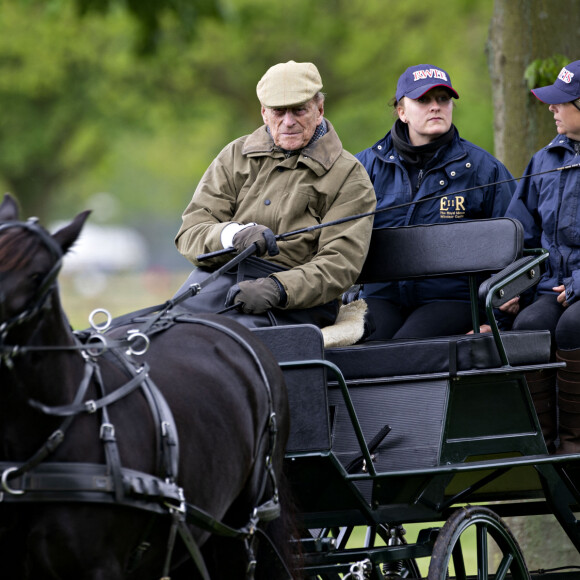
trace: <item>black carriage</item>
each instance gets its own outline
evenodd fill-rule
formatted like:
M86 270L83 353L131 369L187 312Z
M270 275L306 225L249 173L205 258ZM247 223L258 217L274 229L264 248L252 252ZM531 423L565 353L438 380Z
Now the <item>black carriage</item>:
M428 579L468 578L462 544L467 529L476 530L477 578L530 578L519 546L502 518L553 513L575 547L580 551L580 530L574 512L580 499L579 484L580 455L548 455L524 373L561 366L550 362L550 332L499 332L492 310L536 283L546 252L524 252L521 224L505 218L487 220L376 230L361 281L371 282L465 273L470 279L474 328L479 328L479 304L483 304L493 332L425 339L372 342L324 349L321 331L311 325L255 330L274 352L284 370L289 390L292 425L285 466L300 513L304 576L309 579L370 578L374 580L421 577L417 561L430 556ZM406 543L404 525L423 524L415 542ZM491 538L502 556L497 567L487 565ZM364 542L348 542L356 527L366 530ZM563 570L541 577L572 578L577 572Z

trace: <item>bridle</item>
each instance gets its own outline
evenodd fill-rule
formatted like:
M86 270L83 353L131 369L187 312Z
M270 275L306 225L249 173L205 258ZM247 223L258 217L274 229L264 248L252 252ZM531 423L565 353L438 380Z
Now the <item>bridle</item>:
M57 351L72 350L79 351L86 361L96 357L113 348L127 349L127 354L143 354L147 348L149 342L147 336L139 332L134 332L125 339L104 339L102 332L107 329L110 319L109 314L109 322L99 326L93 319L101 310L96 310L92 312L89 318L93 331L83 342L77 341L71 345L48 346L12 345L6 343L6 338L12 329L34 318L47 306L47 302L50 296L57 288L57 278L62 267L64 254L61 247L46 230L39 225L37 218L31 218L25 222L6 222L0 224L0 234L12 228L20 228L37 235L48 250L55 261L50 270L45 274L41 283L25 309L0 323L0 363L12 367L14 357L33 351ZM2 304L5 298L4 293L0 287L0 312L2 312ZM137 345L139 338L144 341L145 347L144 351L141 343Z
M55 262L51 269L47 272L29 306L16 315L0 323L0 345L3 344L5 338L9 330L36 316L44 307L48 298L56 286L56 280L62 266L63 254L62 249L49 233L39 225L37 218L31 218L25 222L6 222L0 224L0 235L10 229L15 228L21 228L33 233L39 237L49 251ZM0 299L2 303L5 297L3 292L0 288Z

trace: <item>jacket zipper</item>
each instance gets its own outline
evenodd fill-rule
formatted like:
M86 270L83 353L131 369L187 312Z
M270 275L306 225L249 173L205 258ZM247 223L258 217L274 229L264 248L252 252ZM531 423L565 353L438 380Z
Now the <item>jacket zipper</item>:
M424 175L424 173L423 169L420 169L418 175L418 177L416 187L416 192L418 192L422 183Z
M558 284L562 285L565 277L564 272L568 270L568 265L570 256L569 253L565 262L564 257L560 254L558 275ZM555 233L555 240L557 245L560 246L559 237L559 224L560 210L557 214L557 219ZM574 158L580 154L580 142L574 142L573 148L575 153ZM558 207L561 209L562 205L562 199L559 199Z

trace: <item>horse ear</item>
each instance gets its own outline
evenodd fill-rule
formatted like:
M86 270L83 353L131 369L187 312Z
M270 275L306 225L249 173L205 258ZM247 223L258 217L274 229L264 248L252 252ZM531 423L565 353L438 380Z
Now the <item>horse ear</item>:
M18 205L15 199L8 193L6 193L0 206L0 221L15 221L18 219L19 211Z
M78 238L86 220L92 211L88 210L79 214L68 224L53 234L53 237L57 243L62 247L63 254L67 252Z

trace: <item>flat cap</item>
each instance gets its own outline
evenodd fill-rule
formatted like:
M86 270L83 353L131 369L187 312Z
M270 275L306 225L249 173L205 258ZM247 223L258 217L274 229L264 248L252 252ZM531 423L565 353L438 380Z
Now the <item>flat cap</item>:
M262 77L257 86L257 96L262 105L269 108L277 108L297 106L310 100L321 90L323 86L320 74L316 66L311 63L298 63L294 61L273 65Z

